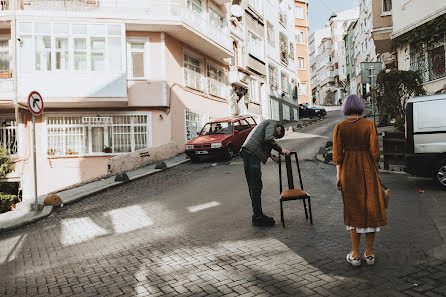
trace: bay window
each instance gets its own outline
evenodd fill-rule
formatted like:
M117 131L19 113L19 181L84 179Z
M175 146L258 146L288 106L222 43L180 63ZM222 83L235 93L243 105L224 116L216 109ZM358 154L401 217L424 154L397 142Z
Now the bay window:
M255 57L263 60L264 56L264 52L263 39L254 33L250 31L248 31L248 48L249 54L253 55Z
M0 39L0 69L6 70L10 70L10 66L9 47L9 40L5 39Z
M203 64L201 59L197 58L185 53L184 56L184 62L183 60L184 66L184 76L185 86L199 90L203 90L202 82L203 76Z
M210 94L218 97L225 98L225 89L224 76L224 72L223 68L215 66L208 64L207 67L208 92Z
M24 22L19 24L19 33L21 41L20 52L20 65L22 72L39 71L65 71L96 72L107 72L120 73L124 71L122 59L124 37L122 33L122 29L123 25L109 24L56 23L48 22ZM34 61L29 58L30 53L34 53Z

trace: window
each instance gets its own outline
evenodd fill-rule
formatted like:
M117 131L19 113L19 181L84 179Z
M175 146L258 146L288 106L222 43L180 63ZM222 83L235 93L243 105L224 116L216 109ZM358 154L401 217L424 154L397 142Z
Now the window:
M249 117L245 119L247 120L246 121L252 126L256 125L256 123L253 118Z
M283 62L288 63L288 56L289 52L288 51L288 39L284 33L280 32L279 35L280 54L280 55L282 63Z
M202 60L199 59L191 56L187 54L184 54L184 72L185 86L199 90L203 90L202 79L203 79Z
M289 56L293 61L294 59L294 45L291 41L290 43L289 50L290 48Z
M287 23L287 6L285 1L283 0L279 0L279 21L282 25L286 27Z
M392 10L392 1L390 0L383 0L383 13L387 12L391 12Z
M203 11L202 6L202 0L188 0L187 3L189 8L193 11L199 14L202 14Z
M201 131L202 121L203 121L202 116L201 114L195 113L188 110L186 110L186 141L190 141L191 140L197 136L197 133Z
M298 110L295 108L293 108L293 118L295 121L298 120Z
M274 27L271 23L267 22L267 34L268 42L273 46L275 46L275 36Z
M10 66L9 47L9 40L1 40L0 38L0 69L6 70L10 70Z
M304 32L298 30L296 34L296 43L299 44L305 44Z
M129 38L127 41L128 75L128 79L143 79L148 77L148 62L147 62L149 54L148 53L149 44L149 40L145 38Z
M98 115L86 116L75 115L69 116L48 116L45 121L46 125L48 151L48 155L84 155L101 153L106 152L118 153L131 152L148 147L152 144L149 139L149 115L144 114L138 115L118 115L96 116Z
M261 0L249 0L248 3L248 5L260 14L263 14L263 6L262 8L263 1Z
M17 146L17 124L15 120L14 121L14 116L11 116L7 118L1 117L0 122L3 124L0 128L0 144L4 149L8 151L10 155L14 155L18 153Z
M290 89L289 82L289 78L287 74L282 72L281 75L281 80L282 92L285 92L283 93L288 94Z
M283 119L286 120L290 120L290 108L289 106L284 104L282 109L283 115Z
M298 69L300 70L304 70L306 69L305 65L305 61L304 57L298 57Z
M295 14L296 18L300 19L304 19L304 11L303 6L296 6L295 9Z
M208 92L209 94L223 98L225 97L224 71L222 68L207 64L207 72Z
M260 98L260 92L258 80L257 78L251 78L250 83L249 94L250 100L258 103Z
M269 82L271 89L276 90L278 89L278 72L277 67L273 66L274 65L269 65Z
M306 96L307 94L307 84L305 83L300 83L299 86L299 90L298 88L299 94L298 92L299 96Z
M280 107L279 102L275 100L271 100L272 118L273 119L279 121L280 119Z
M225 17L221 15L218 11L211 6L209 10L209 18L211 25L215 28L217 28L222 31L226 31L226 24Z
M264 50L263 41L259 36L254 33L250 31L248 31L248 48L249 54L253 55L255 57L263 60L264 56Z
M20 47L20 64L21 70L27 72L34 71L79 71L83 72L92 71L120 73L124 71L122 63L123 45L123 37L121 33L123 25L108 24L54 23L34 22L36 23L19 23L19 32L22 43ZM31 62L30 53L34 53L34 63Z

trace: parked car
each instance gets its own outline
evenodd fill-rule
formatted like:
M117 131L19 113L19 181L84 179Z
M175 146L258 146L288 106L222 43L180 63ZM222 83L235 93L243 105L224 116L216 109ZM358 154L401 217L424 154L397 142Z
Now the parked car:
M308 104L299 104L299 118L310 118L317 117L322 118L326 116L326 110L323 108L318 107Z
M446 191L446 118L445 114L446 108L446 94L437 94L439 95L424 96L410 99L407 104L406 113L406 171L414 175L424 177L432 177Z
M194 161L216 157L222 157L229 160L240 151L242 145L251 131L257 124L253 117L249 116L237 116L227 118L219 119L206 123L200 132L197 133L198 137L186 143L186 153L192 161Z

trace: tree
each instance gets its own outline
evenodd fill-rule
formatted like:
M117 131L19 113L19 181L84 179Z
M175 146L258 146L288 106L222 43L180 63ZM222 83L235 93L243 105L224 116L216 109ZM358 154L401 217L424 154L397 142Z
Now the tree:
M376 88L376 95L375 97L376 103L381 114L385 113L388 117L395 118L395 127L399 129L403 129L405 124L406 104L408 99L414 97L427 94L426 93L422 85L422 79L420 73L415 71L389 71L391 72L381 71L377 77Z

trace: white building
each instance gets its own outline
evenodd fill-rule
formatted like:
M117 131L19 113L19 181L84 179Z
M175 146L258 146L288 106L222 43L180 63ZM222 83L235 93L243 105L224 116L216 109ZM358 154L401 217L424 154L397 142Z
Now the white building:
M312 80L313 96L315 96L317 104L338 104L345 94L345 81L347 77L346 66L346 55L344 41L344 36L349 25L358 19L359 13L359 7L338 12L330 17L328 27L314 33L310 39L310 63L312 66ZM327 58L327 51L328 53L328 61Z
M446 92L446 60L445 62L446 41L439 39L433 43L416 37L426 35L416 33L420 30L426 30L433 33L444 33L445 29L438 26L439 23L445 24L446 12L446 4L444 0L432 0L428 1L418 0L398 0L392 2L393 24L393 32L391 36L394 42L411 34L412 42L400 44L397 50L398 70L415 70L420 71L423 81L425 90L429 93Z
M267 58L268 70L268 90L271 107L271 118L283 121L297 121L298 117L297 82L297 67L295 44L295 25L294 0L283 0L275 1L265 0L265 33L266 38L265 43L265 54Z

